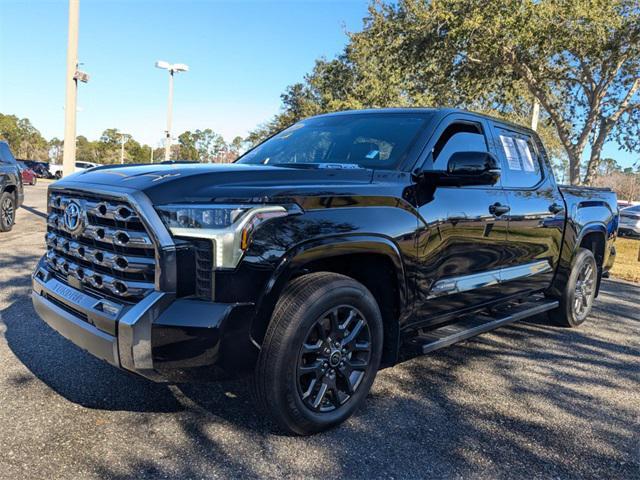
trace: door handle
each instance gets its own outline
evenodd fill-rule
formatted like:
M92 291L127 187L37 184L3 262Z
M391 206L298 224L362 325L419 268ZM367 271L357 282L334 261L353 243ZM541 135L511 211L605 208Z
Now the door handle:
M498 202L489 206L489 211L492 215L499 216L503 215L510 211L510 207L506 205L502 205L502 204Z
M554 214L557 214L563 211L564 211L564 206L557 203L553 203L553 204L549 206L549 211Z

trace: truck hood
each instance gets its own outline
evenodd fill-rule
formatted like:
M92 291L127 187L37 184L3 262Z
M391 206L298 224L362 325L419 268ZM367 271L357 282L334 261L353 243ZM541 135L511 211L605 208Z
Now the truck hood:
M74 174L56 183L56 187L77 187L88 184L99 186L107 190L111 187L122 187L142 191L156 204L161 204L179 201L188 202L206 201L245 200L259 201L281 197L293 197L299 195L341 195L358 194L362 188L371 184L373 170L366 169L314 168L292 168L239 164L175 164L153 165L133 166L108 166L96 168Z

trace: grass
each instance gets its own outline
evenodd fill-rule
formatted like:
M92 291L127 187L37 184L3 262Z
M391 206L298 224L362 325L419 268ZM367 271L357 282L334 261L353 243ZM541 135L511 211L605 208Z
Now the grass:
M639 258L640 250L640 240L627 238L618 238L615 243L617 254L615 262L611 272L611 276L618 278L634 282L640 282L640 262Z

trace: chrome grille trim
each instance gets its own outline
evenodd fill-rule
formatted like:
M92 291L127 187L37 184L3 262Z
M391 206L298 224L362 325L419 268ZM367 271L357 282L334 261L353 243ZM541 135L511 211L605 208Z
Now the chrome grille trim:
M84 207L87 213L97 217L112 220L117 220L131 222L133 221L140 222L140 218L130 206L122 202L116 202L84 200ZM72 198L65 195L52 195L49 200L48 204L51 208L63 210ZM124 214L124 210L128 211L128 214Z
M45 239L47 246L62 254L70 255L81 260L89 261L106 268L112 268L119 271L130 273L152 273L155 262L153 258L134 256L121 254L110 252L104 249L88 247L72 240L57 236L54 232L48 232Z
M82 236L89 238L88 239L124 247L153 249L154 246L150 238L146 233L133 230L117 229L105 226L88 224ZM58 229L70 233L65 227L62 215L54 213L48 214L47 225L55 229ZM122 237L126 235L126 239Z
M60 281L122 301L134 302L139 300L155 288L157 262L155 245L133 204L123 199L99 195L91 191L81 191L70 193L51 190L48 202L47 232L45 239L47 245L46 264ZM66 227L64 219L65 208L71 201L80 206L82 227L74 233Z
M117 278L109 275L97 272L88 267L84 267L61 256L57 255L53 251L49 251L46 255L46 260L48 265L63 276L71 275L82 283L99 290L106 290L113 295L125 298L139 297L153 289L153 283L133 281Z

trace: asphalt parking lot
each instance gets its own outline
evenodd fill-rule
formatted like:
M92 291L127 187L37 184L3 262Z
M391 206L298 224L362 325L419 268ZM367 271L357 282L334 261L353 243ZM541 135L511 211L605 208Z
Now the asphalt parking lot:
M0 235L0 478L239 478L265 477L382 478L640 478L640 284L606 280L591 320L579 330L553 328L545 317L534 318L381 372L364 408L340 428L307 439L276 434L250 403L245 381L207 385L157 385L119 371L83 352L47 327L33 312L29 295L30 274L44 247L46 184L27 188L25 206L19 211L14 231Z

